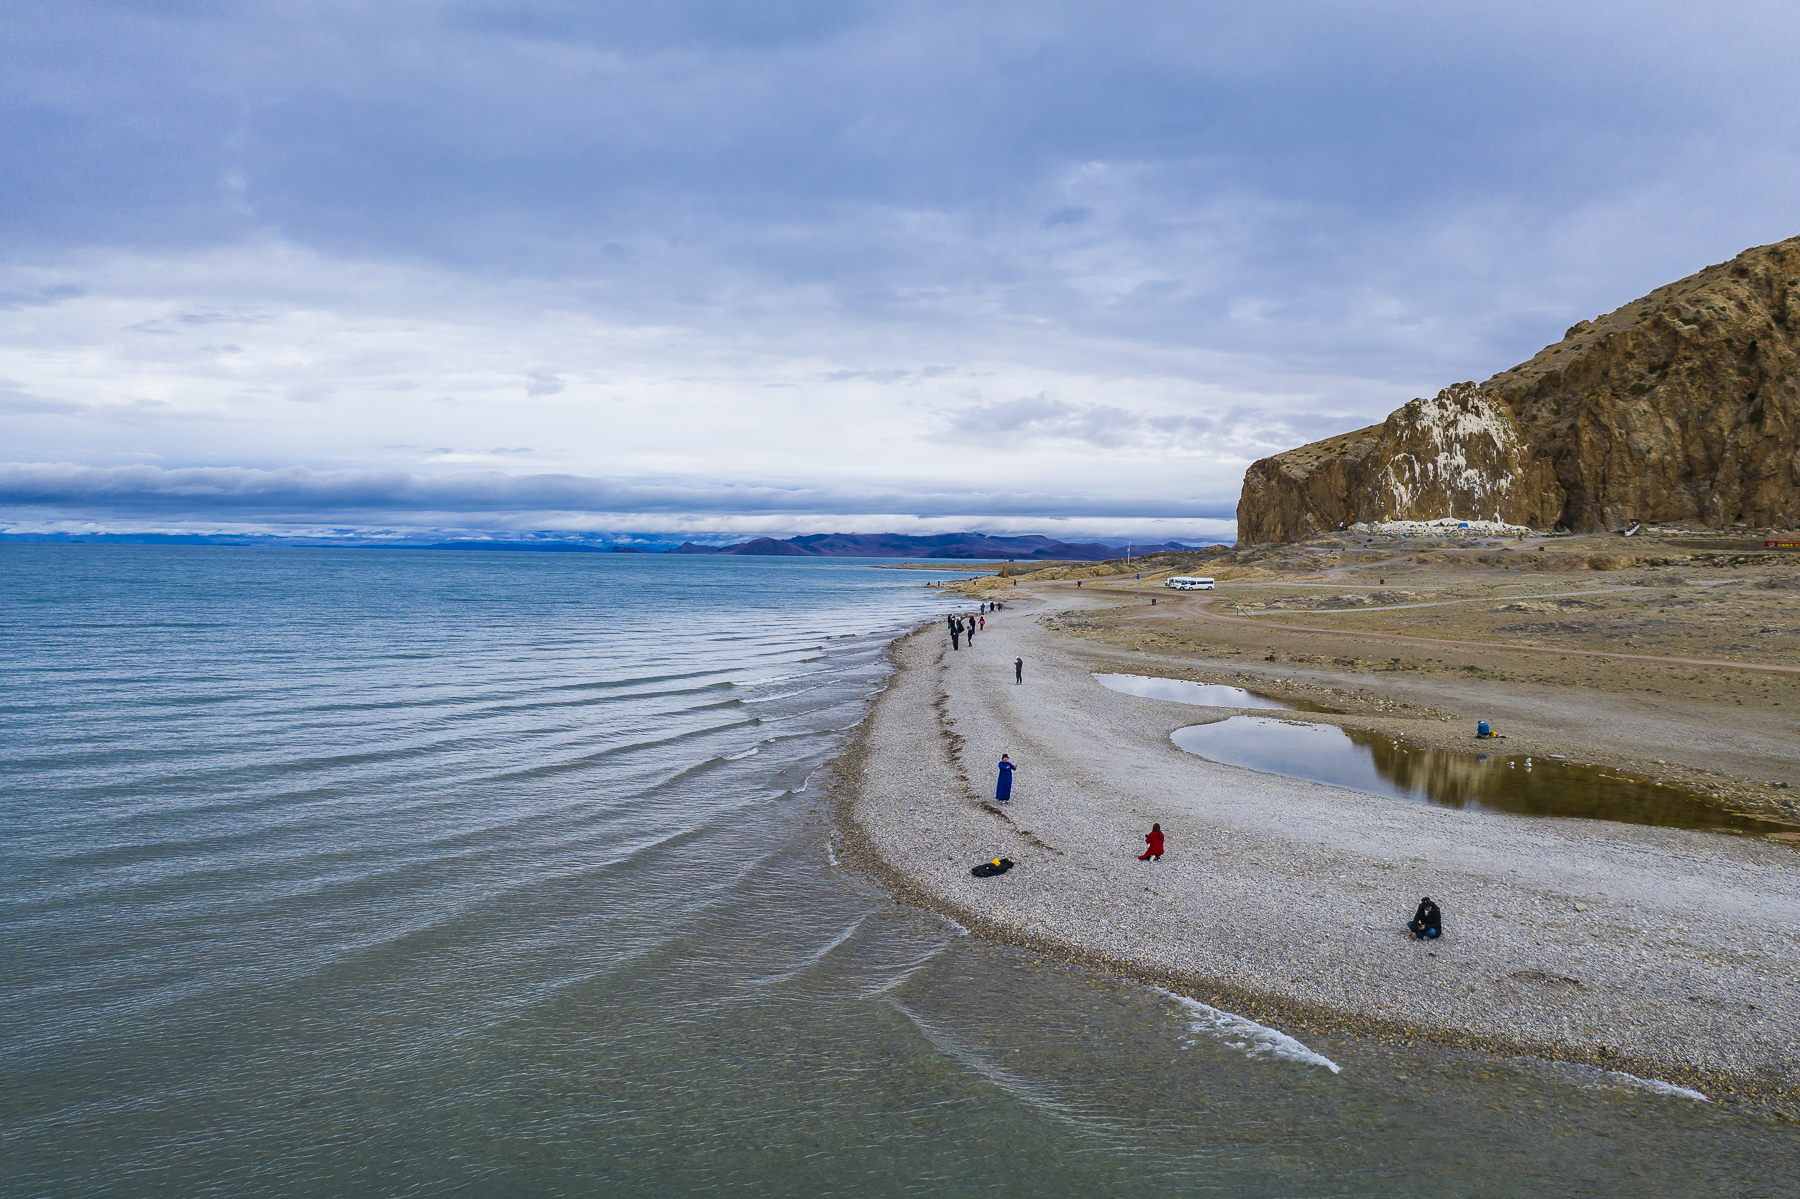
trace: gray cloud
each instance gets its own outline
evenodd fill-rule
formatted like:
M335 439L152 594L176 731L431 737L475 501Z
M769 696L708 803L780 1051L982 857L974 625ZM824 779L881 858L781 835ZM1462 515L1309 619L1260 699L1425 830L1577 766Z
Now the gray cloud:
M845 368L823 373L818 378L830 382L863 381L879 383L897 383L926 381L944 377L954 371L953 367L932 365L915 369L901 368L874 369L866 368Z
M176 314L173 319L181 324L190 326L201 325L250 323L263 322L268 319L266 315L242 315L213 312L185 312Z
M1022 447L1046 441L1064 441L1108 449L1141 446L1171 447L1200 444L1219 429L1218 421L1199 415L1158 415L1108 404L1074 404L1043 394L1007 401L974 405L953 411L949 417L949 428L937 435L944 440L975 438L986 444Z
M834 382L857 380L892 383L902 381L913 377L913 372L902 369L875 370L869 369L841 369L835 371L827 372L820 376L824 380Z
M100 468L66 464L0 464L0 512L16 519L29 512L204 519L276 519L307 523L330 519L493 517L513 514L722 513L799 515L811 513L941 515L981 513L1005 517L1062 518L1067 516L1228 519L1231 511L1216 505L1170 504L1166 497L1148 495L1072 505L1065 493L979 489L906 493L874 489L740 484L718 486L603 479L564 475L508 475L492 472L426 476L394 471L315 471L300 467L265 470L230 467L168 469L146 465Z
M268 313L225 313L214 311L190 311L175 313L135 323L126 327L128 332L168 335L173 335L191 328L224 324L243 324L247 325L266 324L272 319ZM73 295L87 294L81 288L69 289Z
M86 406L66 400L41 398L7 381L0 380L0 412L21 415L73 415L86 411Z
M0 287L0 310L48 306L84 294L80 288L68 285L52 286L26 286L8 288Z

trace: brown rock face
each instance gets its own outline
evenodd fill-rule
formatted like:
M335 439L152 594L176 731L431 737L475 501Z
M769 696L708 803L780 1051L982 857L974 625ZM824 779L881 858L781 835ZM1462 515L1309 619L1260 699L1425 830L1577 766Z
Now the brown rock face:
M1564 340L1480 385L1459 383L1430 400L1414 400L1379 424L1257 461L1247 472L1238 510L1240 543L1288 541L1363 520L1476 518L1579 531L1621 527L1633 519L1769 526L1800 518L1800 237L1745 252L1568 331Z

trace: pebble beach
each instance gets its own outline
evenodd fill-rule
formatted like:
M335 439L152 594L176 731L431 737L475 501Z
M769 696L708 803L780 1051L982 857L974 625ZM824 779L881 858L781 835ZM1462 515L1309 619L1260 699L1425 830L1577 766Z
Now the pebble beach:
M899 898L943 912L978 932L1145 981L1292 1032L1327 1029L1583 1063L1792 1114L1800 1108L1800 858L1791 847L1755 838L1599 821L1543 818L1436 807L1216 764L1175 747L1172 731L1234 713L1111 692L1091 677L1118 665L1043 627L1046 598L1017 592L972 646L954 652L941 619L894 643L895 674L837 767L842 847L889 884ZM1443 906L1446 934L1437 942L1410 941L1404 925L1424 894ZM994 765L1004 752L1019 766L1011 804L993 803ZM1153 821L1167 833L1168 855L1158 863L1135 860ZM972 878L971 865L1000 856L1018 864L999 878ZM1014 685L1013 658L1026 659L1024 685Z

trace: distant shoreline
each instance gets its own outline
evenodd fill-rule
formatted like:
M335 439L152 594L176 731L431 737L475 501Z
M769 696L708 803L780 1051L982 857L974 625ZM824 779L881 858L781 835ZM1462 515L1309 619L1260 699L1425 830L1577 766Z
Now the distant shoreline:
M888 534L805 535L780 541L766 537L715 545L685 541L677 543L673 535L620 533L603 535L633 540L600 541L546 531L502 537L461 536L443 533L396 534L388 540L377 536L321 536L237 533L0 533L0 543L205 546L629 554L680 556L829 559L932 560L963 564L1013 561L1032 564L1105 561L1124 556L1131 544L1071 543L1040 536L996 537L976 533L924 536ZM1142 554L1177 547L1173 542L1158 546L1138 547Z

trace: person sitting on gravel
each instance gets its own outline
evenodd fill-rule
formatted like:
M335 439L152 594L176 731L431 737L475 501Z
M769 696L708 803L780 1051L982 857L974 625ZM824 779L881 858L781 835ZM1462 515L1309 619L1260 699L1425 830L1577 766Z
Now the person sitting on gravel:
M1159 823L1154 823L1152 829L1145 837L1147 844L1147 850L1145 854L1138 856L1140 861L1153 859L1160 861L1164 851L1164 836Z
M1437 939L1441 934L1441 914L1439 909L1429 896L1422 898L1413 918L1408 925L1412 939Z

